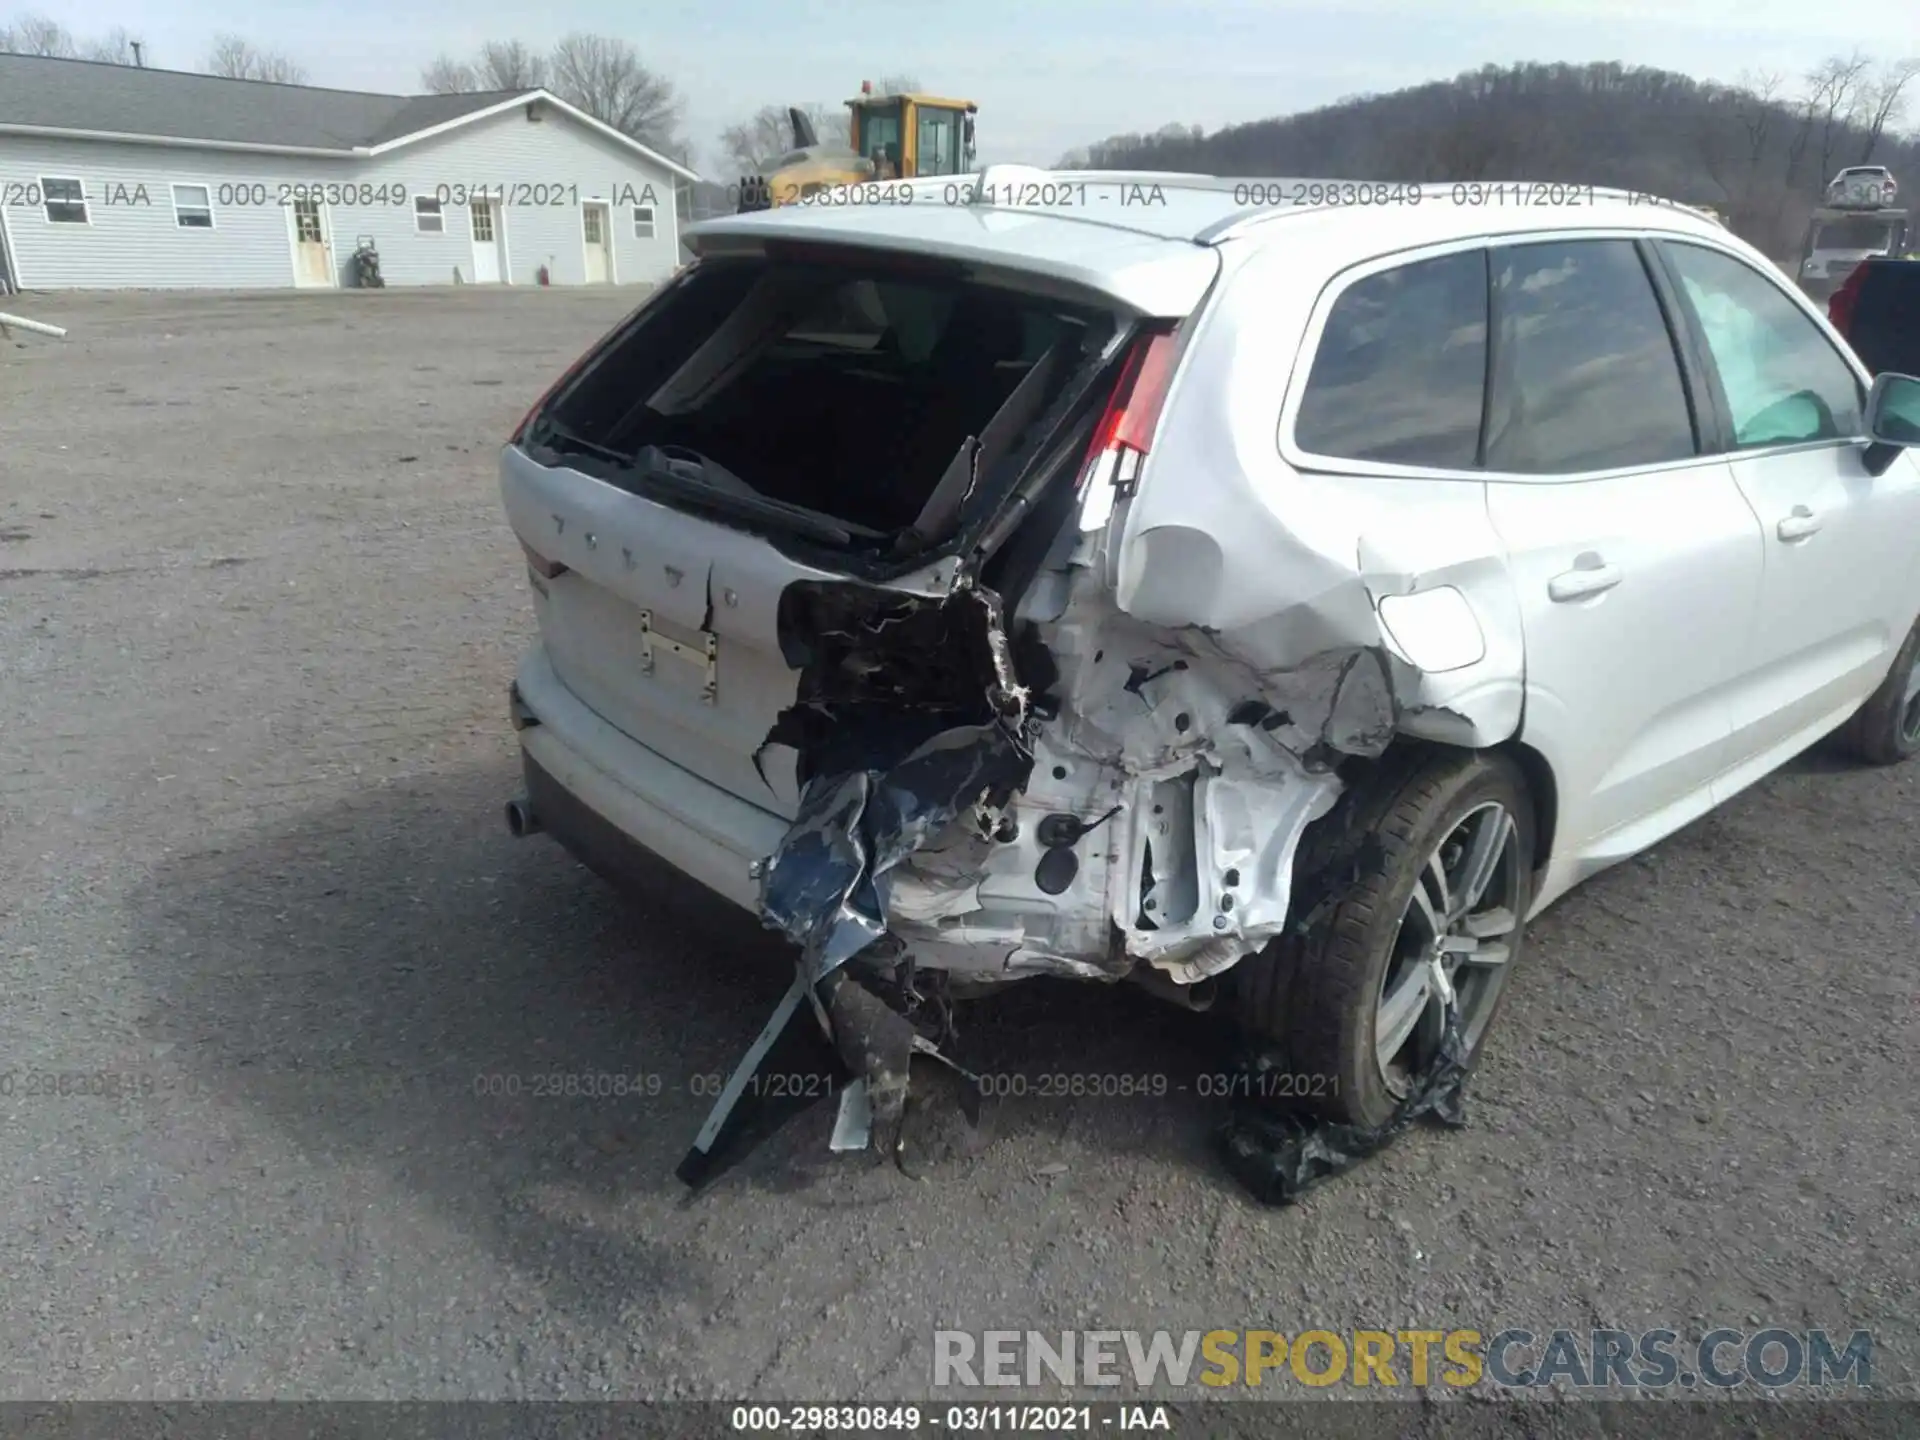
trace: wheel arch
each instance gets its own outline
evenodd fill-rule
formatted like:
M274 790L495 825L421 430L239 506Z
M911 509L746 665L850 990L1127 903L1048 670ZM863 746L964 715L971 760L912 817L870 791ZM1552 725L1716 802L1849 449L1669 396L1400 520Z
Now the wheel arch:
M1507 754L1518 765L1525 780L1534 818L1534 868L1537 894L1539 877L1543 874L1552 858L1559 812L1558 784L1551 764L1540 751L1516 738L1493 747L1493 753Z
M1550 761L1540 750L1517 738L1501 742L1478 753L1506 755L1520 769L1526 788L1534 822L1534 846L1533 869L1537 885L1553 856L1560 804L1557 779ZM1380 757L1358 763L1367 775L1395 760L1406 762L1420 755L1475 753L1467 748L1419 738L1400 737ZM1359 778L1349 771L1349 779Z

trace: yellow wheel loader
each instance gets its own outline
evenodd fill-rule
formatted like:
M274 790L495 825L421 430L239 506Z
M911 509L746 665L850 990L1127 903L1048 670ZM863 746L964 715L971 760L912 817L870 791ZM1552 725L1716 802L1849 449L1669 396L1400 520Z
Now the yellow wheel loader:
M789 109L794 148L740 184L739 211L744 212L801 202L834 187L889 180L969 174L974 166L976 103L919 93L875 94L871 82L863 82L861 96L846 102L851 113L848 142L822 142L809 116L797 107Z

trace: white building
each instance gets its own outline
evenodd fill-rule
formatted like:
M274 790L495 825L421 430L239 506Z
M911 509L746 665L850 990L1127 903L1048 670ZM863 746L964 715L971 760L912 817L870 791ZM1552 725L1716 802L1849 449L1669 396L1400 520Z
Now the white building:
M328 287L353 284L352 254L362 237L372 238L388 285L487 283L557 284L656 282L678 264L679 191L697 175L542 90L406 97L293 86L78 61L0 54L0 290L69 288Z

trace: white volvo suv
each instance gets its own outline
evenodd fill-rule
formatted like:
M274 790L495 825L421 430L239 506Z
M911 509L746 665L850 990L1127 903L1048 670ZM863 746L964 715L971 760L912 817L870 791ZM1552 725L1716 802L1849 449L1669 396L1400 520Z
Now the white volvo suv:
M1195 1007L1227 995L1240 1021L1318 1083L1299 1092L1324 1121L1381 1125L1453 1034L1478 1047L1518 958L1527 920L1584 878L1658 841L1833 731L1864 762L1892 763L1920 748L1920 462L1920 380L1868 375L1818 312L1756 250L1686 207L1572 186L1361 186L989 170L983 178L887 185L693 229L694 262L588 353L532 410L502 454L504 506L527 555L540 632L512 687L527 790L507 808L516 834L544 830L609 877L667 863L796 941L795 990L855 1050L931 1001L1037 975L1137 981Z

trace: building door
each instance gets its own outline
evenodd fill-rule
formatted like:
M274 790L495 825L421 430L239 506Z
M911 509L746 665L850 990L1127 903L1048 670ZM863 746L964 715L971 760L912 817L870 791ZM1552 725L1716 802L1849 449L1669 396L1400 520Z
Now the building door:
M335 282L331 262L325 215L319 201L298 199L292 202L291 218L294 234L295 284L299 287L332 287Z
M501 283L504 269L501 253L501 214L498 206L486 199L474 199L469 207L473 254L473 269L475 284Z
M584 248L585 252L585 281L589 284L607 284L613 281L610 219L607 205L603 202L585 202L582 207Z

